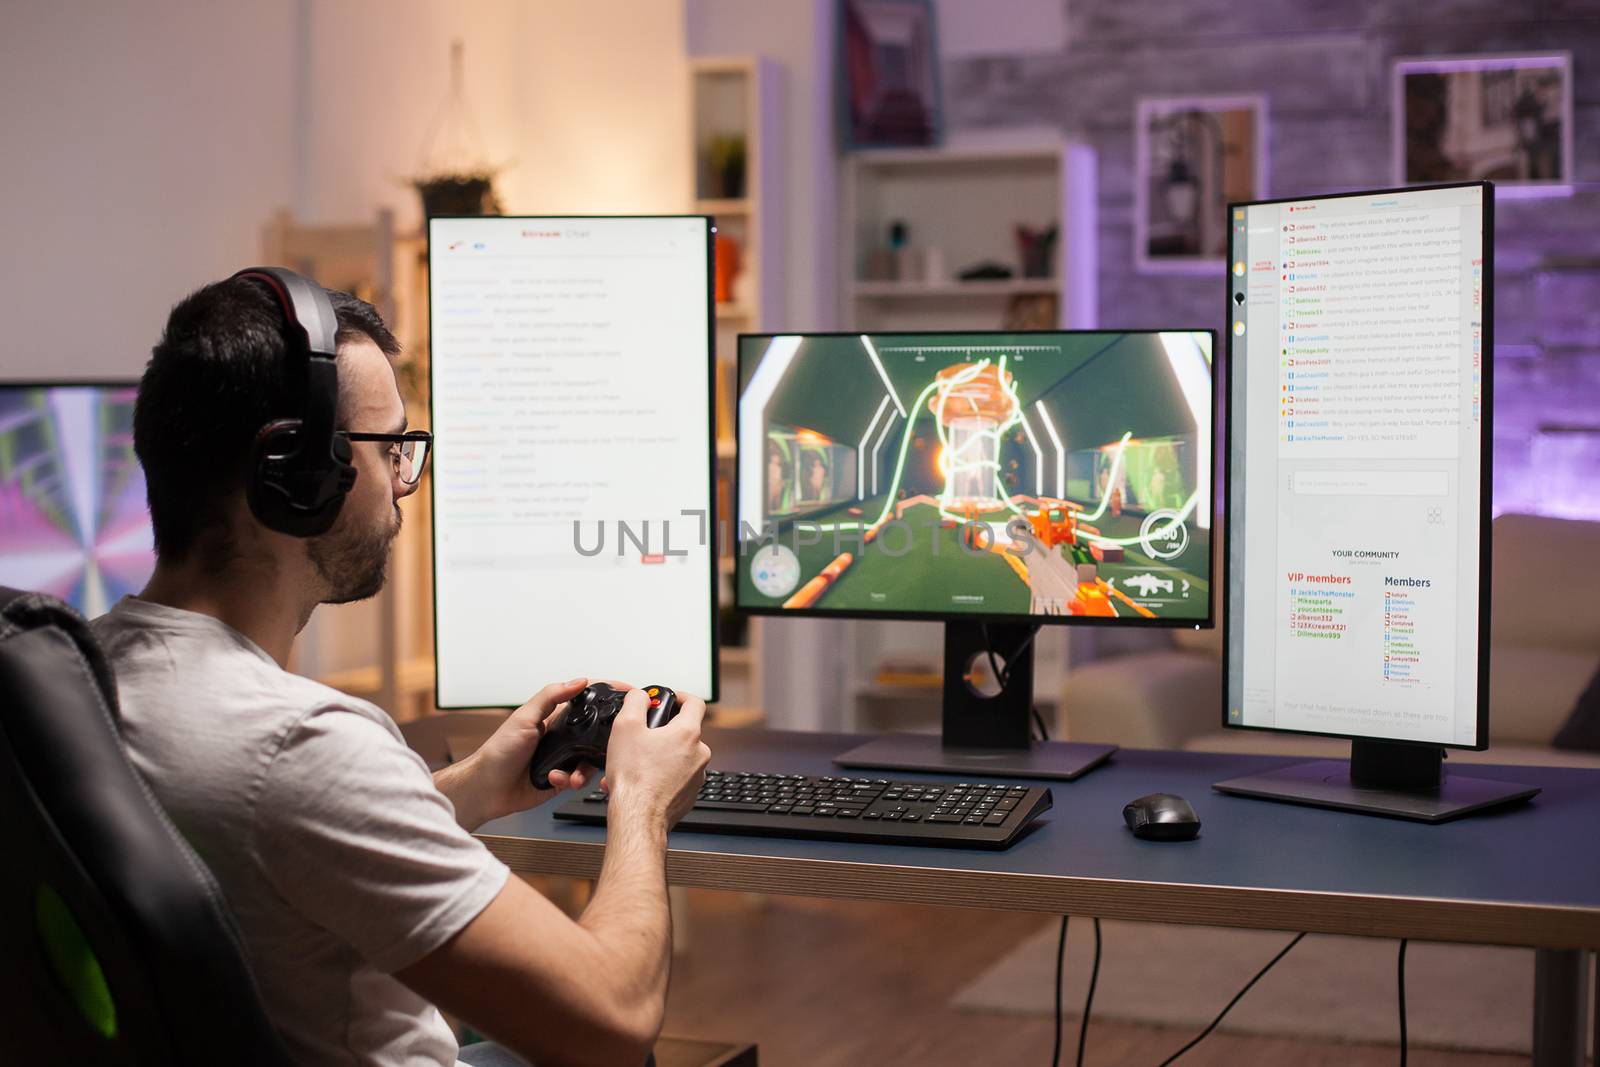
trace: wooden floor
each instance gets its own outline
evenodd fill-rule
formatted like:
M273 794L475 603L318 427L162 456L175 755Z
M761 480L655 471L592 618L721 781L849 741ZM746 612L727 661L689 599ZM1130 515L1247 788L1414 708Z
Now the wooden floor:
M756 1042L762 1067L869 1067L873 1065L1050 1065L1054 1021L1044 1017L1002 1015L947 1008L951 996L1027 936L1056 920L1020 914L788 897L758 897L698 890L690 892L689 950L675 961L665 1031L675 1035ZM1398 1063L1398 1047L1215 1033L1180 1061L1186 1067L1365 1067ZM1085 1064L1154 1067L1193 1036L1191 1031L1091 1022ZM1521 1056L1456 1053L1413 1049L1408 1062L1415 1067L1505 1067L1529 1062ZM1072 1064L1078 1032L1069 1020L1061 1063ZM1220 1008L1231 991L1218 990Z

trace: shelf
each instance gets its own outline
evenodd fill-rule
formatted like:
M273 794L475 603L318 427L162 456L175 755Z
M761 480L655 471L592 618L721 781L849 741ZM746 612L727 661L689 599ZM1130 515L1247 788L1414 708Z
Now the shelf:
M952 165L1015 165L1021 163L1060 164L1062 151L1060 144L1031 146L1019 145L977 145L949 147L864 149L851 154L849 158L858 167L936 167Z
M1059 294L1060 280L1052 278L1010 278L943 282L938 283L883 281L858 281L852 285L853 295L858 299L924 299L954 297L990 297L1033 294Z
M732 459L736 457L737 453L737 449L736 442L730 438L719 438L716 443L716 455L718 459Z
M694 202L694 213L715 216L741 216L751 214L753 210L750 200L746 198L724 198L720 199L699 199Z
M316 681L331 688L357 695L376 695L382 688L381 667L374 665L330 673L316 678ZM431 656L423 656L398 663L396 671L396 693L401 696L432 691L435 682L434 661Z
M750 646L736 645L725 645L719 649L723 664L727 666L750 667L754 662L754 651Z
M732 576L736 574L736 562L733 558L725 557L720 557L718 561L718 568L720 573L725 575Z
M751 311L748 306L731 303L719 303L715 305L717 320L747 319L751 317Z
M765 719L764 713L760 708L714 704L709 706L707 720L709 725L737 728L760 725Z

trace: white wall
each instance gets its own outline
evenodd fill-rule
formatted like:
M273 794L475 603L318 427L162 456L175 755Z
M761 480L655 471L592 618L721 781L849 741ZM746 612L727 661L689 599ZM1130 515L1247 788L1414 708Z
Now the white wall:
M500 181L505 208L517 212L640 212L682 210L691 192L682 0L285 0L264 4L232 0L140 0L134 3L59 2L8 5L0 23L0 154L6 173L0 205L0 289L9 342L0 351L0 376L118 376L138 374L172 303L194 287L247 264L259 254L259 228L274 209L287 206L312 221L364 221L382 204L397 208L403 228L419 224L416 196L403 182L415 171L428 127L447 95L449 41L460 36L466 47L467 93L491 157L516 161Z
M0 350L0 376L125 376L139 373L172 303L191 288L242 265L258 247L257 228L274 206L289 203L293 178L293 5L220 1L140 0L136 3L41 3L8 5L0 27L0 149L5 177L0 186L0 302L7 340Z
M682 0L357 0L302 0L310 6L313 101L306 130L306 176L299 210L316 219L357 219L381 203L396 207L402 228L421 224L415 193L403 181L421 167L424 142L449 94L449 41L459 37L465 48L466 97L490 160L510 164L496 183L507 213L639 213L683 211L691 194L687 72L682 35Z

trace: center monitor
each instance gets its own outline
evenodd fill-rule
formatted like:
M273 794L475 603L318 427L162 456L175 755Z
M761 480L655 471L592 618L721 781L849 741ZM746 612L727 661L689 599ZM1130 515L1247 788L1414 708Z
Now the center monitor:
M1111 746L1031 745L1032 636L1043 622L1114 626L1210 626L1212 618L1213 333L1189 330L742 335L738 351L737 606L761 614L942 620L946 623L943 739L889 738L851 756L843 765L1074 777L1109 755Z

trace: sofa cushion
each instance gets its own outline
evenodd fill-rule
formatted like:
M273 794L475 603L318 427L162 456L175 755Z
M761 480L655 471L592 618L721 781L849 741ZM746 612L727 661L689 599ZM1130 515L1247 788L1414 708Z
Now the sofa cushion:
M1539 648L1497 644L1492 648L1490 663L1490 739L1549 745L1568 719L1600 665L1600 654L1593 650L1577 652L1559 648Z
M1600 647L1600 591L1600 569L1583 563L1600 555L1600 523L1507 513L1493 520L1491 642L1496 648L1505 645L1563 649L1592 656Z
M1559 748L1600 752L1600 671L1597 671L1577 701L1570 716L1555 736L1553 744Z

